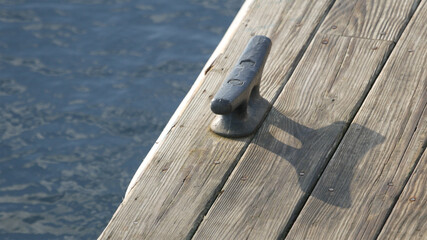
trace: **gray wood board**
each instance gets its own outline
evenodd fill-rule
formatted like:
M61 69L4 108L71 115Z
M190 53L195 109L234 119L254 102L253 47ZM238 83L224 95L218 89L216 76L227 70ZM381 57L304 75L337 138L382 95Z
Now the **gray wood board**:
M274 105L272 110L225 185L222 193L209 211L193 239L277 239L285 228L289 226L299 206L308 196L322 170L327 163L351 120L367 93L387 55L391 42L343 37L318 35L313 42ZM383 139L381 135L358 125L363 130L379 145ZM362 152L367 152L371 148L367 148ZM321 201L323 196L318 196Z
M424 0L406 29L373 87L333 157L321 177L313 192L287 236L287 239L374 239L379 233L391 209L414 168L416 161L421 154L426 140L427 128L426 106L427 100L427 72L425 67L427 63L427 24L427 5ZM377 142L369 137L369 132L365 131L356 126L361 126L377 133L384 137L384 141L366 153L366 149L372 148Z
M353 1L345 0L337 0L327 17L319 32L331 34L363 38L387 40L392 41L396 41L403 28L407 23L409 17L413 12L421 0L401 0L397 1L389 0L357 0Z
M261 85L261 92L267 101L272 102L277 97L306 48L317 27L332 4L332 0L286 1L253 1L242 21L237 23L238 27L225 49L207 69L201 83L189 97L188 105L184 106L179 118L167 132L162 141L157 144L156 150L149 159L145 159L146 165L144 170L137 178L134 185L130 190L99 239L181 239L190 235L223 185L229 174L247 147L251 137L239 139L228 139L217 136L209 131L209 125L214 116L209 109L210 100L237 59L251 36L257 34L267 35L272 39L273 45L269 59L264 70L264 75Z
M309 49L275 105L289 104L280 109L274 106L263 127L258 133L227 182L222 194L213 205L195 235L195 239L274 239L289 228L330 157L367 92L376 75L376 70L380 69L388 53L387 48L391 44L378 41L369 41L363 37L375 38L378 24L387 23L389 35L377 38L396 40L419 1L378 1L374 2L360 1L355 2L342 0L336 2L320 28L325 34L318 33L318 38ZM368 133L371 140L378 144L385 139L380 134L358 125ZM340 31L336 24L346 22L348 29L359 29L354 33ZM330 44L337 49L319 55L322 44ZM350 35L354 38L338 38L330 35ZM383 48L379 49L374 43L382 44ZM337 97L342 105L336 105ZM363 149L361 156L369 150ZM338 30L331 33L326 29ZM329 91L334 87L334 95ZM373 44L370 50L368 44ZM360 14L367 15L362 18Z
M398 239L402 240L406 239L419 240L427 239L427 151L425 151L418 163L416 168L400 197L385 225L382 230L378 239L382 239L386 240L393 239Z

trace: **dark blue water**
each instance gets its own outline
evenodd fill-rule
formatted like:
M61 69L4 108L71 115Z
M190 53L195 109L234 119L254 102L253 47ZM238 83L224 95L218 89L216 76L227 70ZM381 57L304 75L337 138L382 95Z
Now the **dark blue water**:
M25 0L0 0L0 239L94 239L100 234L121 201L131 177L178 105L189 89L240 7L242 0Z

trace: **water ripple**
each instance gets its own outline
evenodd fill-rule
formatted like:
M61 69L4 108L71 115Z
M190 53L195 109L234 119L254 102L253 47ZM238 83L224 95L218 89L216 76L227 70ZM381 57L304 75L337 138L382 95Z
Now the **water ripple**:
M130 180L145 155L190 87L244 0L198 0L170 1L147 0L143 2L135 0L0 0L0 135L0 239L94 239L99 235L120 203Z

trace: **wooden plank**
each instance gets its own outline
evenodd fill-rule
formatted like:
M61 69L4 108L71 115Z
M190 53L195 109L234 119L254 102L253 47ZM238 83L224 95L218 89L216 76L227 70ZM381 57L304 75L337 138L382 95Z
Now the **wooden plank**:
M374 39L379 39L392 41L396 41L401 32L402 26L405 26L411 14L418 4L420 0L401 0L397 1L383 0L358 0L354 1L338 0L334 5L319 31L323 33L345 36L347 36Z
M355 37L344 37L320 34L307 51L292 77L279 97L264 124L245 153L224 187L223 192L213 205L204 219L193 239L276 239L289 229L298 212L311 191L337 145L375 78L378 69L383 65L384 59L389 53L388 48L392 43ZM394 18L387 15L401 11L407 13L411 7L404 1L394 5L391 11L378 11L375 7L364 14L375 19L363 18L360 23L368 29L374 29L379 20L388 22L394 26L403 26L407 19ZM372 145L360 151L361 156L383 141L383 136L360 125L354 125L365 132ZM345 5L351 5L353 1L337 1L333 7L335 11ZM325 19L336 19L336 13L330 14ZM379 5L391 5L390 1L380 1ZM320 29L325 29L330 23L324 22ZM340 207L346 207L350 202L341 202ZM363 142L359 142L363 147L367 144ZM329 45L330 49L324 46Z
M402 190L407 179L423 149L427 135L427 117L426 113L427 93L427 72L425 68L427 64L427 28L426 24L427 16L427 5L424 0L400 39L388 61L346 134L288 235L286 239L374 239L380 232L386 218L390 212L395 200ZM366 148L374 144L374 141L367 141L366 131L357 128L357 125L363 126L384 136L384 142L365 154Z
M195 235L193 239L277 239L293 217L296 208L307 195L330 157L332 150L339 142L352 116L374 80L377 71L388 51L391 44L390 42L362 39L352 39L347 37L318 35L315 39L276 102L267 118L224 187L223 192L211 208ZM382 139L381 135L368 131L379 144Z
M418 239L420 240L427 239L427 162L427 151L424 152L415 170L400 197L385 225L380 234L378 239L382 239L386 240L391 239L411 239L413 240Z
M205 68L191 94L180 108L170 127L155 148L145 160L133 185L107 227L101 235L99 239L181 239L190 235L224 183L229 174L246 148L251 137L234 140L219 137L209 131L208 127L214 116L209 110L209 102L230 68L235 62L251 36L257 34L267 35L272 39L273 45L270 56L265 67L261 93L271 103L278 95L305 49L317 26L331 6L332 0L289 1L259 0L246 4L245 14L237 24L238 26L224 48L224 52L218 55L211 65Z

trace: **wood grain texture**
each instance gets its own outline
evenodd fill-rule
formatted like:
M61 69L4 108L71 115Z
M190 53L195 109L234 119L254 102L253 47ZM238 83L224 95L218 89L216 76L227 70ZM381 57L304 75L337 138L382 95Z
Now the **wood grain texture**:
M427 3L423 1L406 29L373 87L320 179L313 192L287 236L288 239L374 239L379 233L396 199L402 190L413 169L417 159L423 150L427 135L427 115L426 111L427 95L427 72L425 67L427 63L427 24ZM374 141L367 141L366 131L356 128L357 124L380 134L385 137L385 141L364 155L365 149L372 146ZM317 196L321 196L327 201L321 201ZM351 202L346 206L341 205L346 202ZM345 189L350 184L350 191ZM353 177L349 178L351 172Z
M343 0L337 0L319 31L323 33L333 34L342 36L346 36L394 41L396 41L402 27L406 24L409 17L416 7L420 0L357 0L353 1Z
M223 192L211 208L194 237L196 239L275 239L289 227L316 181L334 149L365 96L366 91L374 79L376 67L381 66L389 44L360 38L341 38L320 34L306 53L296 71L280 96L264 124L245 153L224 187ZM387 14L403 11L407 17L408 2L391 3L391 1L383 1L370 6L363 12L368 16L362 24L364 28L373 31L378 19L395 24L389 29L395 29L397 34L407 20ZM366 143L362 141L358 142L361 147L359 157L384 140L383 136L355 123L355 129L364 130ZM343 4L351 7L352 1L337 1L333 7L337 11ZM341 207L348 207L352 203L347 195L346 200L337 204ZM378 6L387 6L394 5L390 11L378 11ZM328 43L332 48L323 53L319 50ZM334 19L337 13L332 12L333 16L329 13L326 19ZM321 200L325 200L323 195L313 195ZM350 182L346 183L345 189L349 192ZM349 172L347 177L351 180L353 172ZM323 22L321 29L329 23ZM338 105L337 95L342 105ZM368 19L372 15L377 19ZM374 43L383 45L379 48Z
M272 110L228 180L221 195L209 211L193 239L277 239L293 217L295 210L304 200L330 157L331 152L340 140L348 124L374 80L378 67L383 65L383 60L389 50L390 42L362 39L352 39L347 37L318 35L313 42L274 105ZM379 144L383 139L380 135L367 130Z
M204 72L204 77L188 99L188 105L182 107L179 117L153 152L141 172L107 227L101 235L99 239L183 239L190 235L211 202L217 195L225 180L245 150L251 138L233 139L221 138L209 131L209 124L214 117L209 108L210 100L222 82L228 70L232 67L248 41L252 35L261 34L269 36L273 42L271 53L264 70L264 75L261 86L261 93L270 103L276 98L294 68L318 24L332 4L332 0L288 1L268 0L270 1L253 1L225 49Z
M410 239L415 240L419 239L420 240L427 239L427 151L424 152L417 166L394 208L383 229L378 239L383 240L397 239L401 240Z

